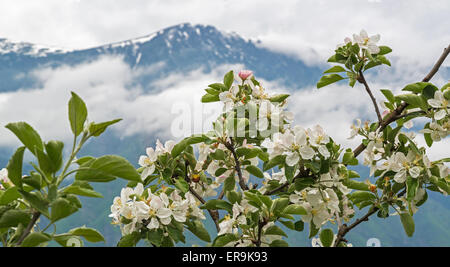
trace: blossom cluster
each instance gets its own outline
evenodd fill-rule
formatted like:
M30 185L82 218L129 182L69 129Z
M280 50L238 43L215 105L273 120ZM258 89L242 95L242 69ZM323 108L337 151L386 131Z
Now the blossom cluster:
M157 195L152 193L150 189L145 190L143 184L139 183L134 189L127 187L122 189L120 196L114 198L110 216L113 220L113 224L119 224L123 235L130 234L141 227L145 227L149 229L157 229L169 225L174 220L183 223L189 218L205 219L203 211L198 207L200 203L192 194L188 192L182 197L179 191L171 189L171 193L168 195L163 191Z

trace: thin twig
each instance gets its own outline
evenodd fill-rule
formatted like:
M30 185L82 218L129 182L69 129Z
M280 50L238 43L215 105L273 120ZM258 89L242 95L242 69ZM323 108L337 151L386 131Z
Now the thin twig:
M225 142L225 144L224 144L227 148L232 154L234 158L235 164L235 169L237 172L239 179L239 184L242 190L247 191L245 190L249 190L249 189L245 182L243 178L242 172L239 159L235 151L233 141L230 137L230 142Z
M344 224L340 227L339 228L336 240L333 246L338 246L340 242L344 240L344 236L351 230L357 226L361 223L369 220L369 217L378 211L378 208L376 207L372 207L368 212L367 214L366 214L362 217L358 219L353 223L349 226L348 226L345 224Z
M35 211L37 212L34 212L31 220L21 236L17 242L15 246L20 246L24 240L30 233L30 232L36 223L36 222L39 218L41 214L42 213Z
M409 105L405 102L403 102L403 103L386 116L385 117L381 122L378 127L381 132L386 126L387 126L391 123L397 120L398 118L406 108ZM430 81L435 74L436 74L440 67L443 63L450 52L450 45L446 48L445 48L443 52L429 73L423 78L422 82L426 82ZM362 153L366 147L365 145L361 143L353 152L356 158L360 153Z
M203 204L207 203L206 202L190 185L190 180L188 176L188 164L189 164L186 160L185 165L185 179L186 181L189 185L189 191ZM214 222L216 227L217 232L221 231L220 230L219 223L219 214L217 210L215 210L207 209L208 212L210 216Z
M363 84L373 103L378 119L379 123L381 123L382 119L382 117L378 106L375 98L371 91L371 90L364 76L362 71L360 69L359 74L358 81Z

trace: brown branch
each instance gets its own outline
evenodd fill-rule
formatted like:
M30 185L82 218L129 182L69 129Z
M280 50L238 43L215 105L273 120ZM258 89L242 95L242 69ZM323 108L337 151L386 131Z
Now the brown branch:
M338 246L341 241L345 241L344 236L351 230L357 226L361 223L369 220L369 217L378 211L378 207L372 207L367 214L362 217L358 219L352 224L348 227L345 223L339 228L337 238L334 246ZM381 132L386 126L400 118L403 118L402 112L405 110L408 104L404 102L385 117L380 123L378 128ZM429 73L423 78L422 82L426 82L430 81L437 72L443 63L450 52L450 44L443 52ZM361 144L353 151L356 158L365 148L364 144ZM404 190L397 195L399 196L404 195L406 191Z
M256 247L260 247L261 245L262 229L268 222L267 219L263 218L265 219L259 221L258 223L258 227L257 240L252 243L254 243Z
M219 214L217 210L213 210L207 209L208 212L210 216L214 222L216 227L217 232L221 231L220 230L219 223ZM203 204L207 203L206 202L189 184L189 191ZM188 184L190 183L190 179L188 177L188 164L189 164L186 160L185 165L185 179Z
M344 224L340 227L339 228L336 240L334 244L332 245L335 247L337 247L341 241L345 241L344 236L351 230L357 226L361 223L369 220L369 217L378 211L378 208L374 207L372 207L368 212L367 214L366 214L362 217L358 219L353 223L349 226L348 226L345 224Z
M235 164L235 169L237 172L239 179L239 184L242 190L249 190L249 189L245 182L243 178L242 172L239 159L235 151L233 141L230 137L230 142L225 142L224 144L226 147L232 154L234 158Z
M17 242L15 246L20 246L24 240L30 233L30 232L36 223L39 218L41 214L42 213L35 211L37 212L33 212L33 215L31 220L21 236Z
M380 111L375 98L371 91L369 86L364 76L362 71L360 70L359 72L358 81L363 84L373 103L378 119L378 120L381 124L382 118Z
M390 113L387 115L385 117L380 123L378 128L381 132L385 127L399 118L408 105L407 103L403 102L403 103ZM450 45L446 48L445 48L443 52L429 73L423 78L422 82L426 82L430 81L435 74L436 74L440 67L443 63L450 52ZM360 144L353 152L356 158L360 153L362 153L366 147L364 144Z

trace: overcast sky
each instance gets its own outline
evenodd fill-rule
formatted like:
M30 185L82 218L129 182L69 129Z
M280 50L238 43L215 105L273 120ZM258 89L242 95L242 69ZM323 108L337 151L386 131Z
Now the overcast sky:
M0 0L0 37L29 42L73 49L87 48L147 35L166 27L185 22L212 25L223 31L233 31L246 38L261 40L263 45L271 49L298 56L310 64L323 63L331 54L338 43L342 43L344 38L365 28L370 35L380 33L381 39L380 44L392 47L394 51L389 57L396 62L395 72L385 67L379 77L366 76L374 89L391 88L397 93L406 84L420 80L450 42L450 0L425 1L397 0L393 1L331 0L327 1L313 0L296 1L226 0L219 1L177 0L150 1L146 0ZM18 92L0 93L0 123L23 120L33 125L46 138L70 140L70 131L67 127L66 103L70 96L69 88L76 88L76 92L87 102L92 120L99 121L120 117L125 119L114 128L122 135L128 136L139 133L159 136L163 139L171 138L172 122L180 110L173 107L186 105L194 109L205 106L199 104L200 95L205 85L221 80L224 73L229 69L240 70L241 66L220 66L208 73L197 70L190 73L172 74L154 84L166 87L158 93L145 93L139 88L127 88L126 84L149 70L132 69L119 57L108 56L95 61L74 66L64 66L54 69L39 69L34 72L43 88L26 88ZM291 91L294 104L289 108L296 113L296 122L307 128L319 122L339 142L351 147L358 144L360 140L347 140L350 125L357 118L375 118L371 102L360 85L350 88L340 85L334 85L317 91L314 87L302 88L285 88L273 82L264 82L265 86L269 91L280 90ZM0 145L16 145L14 136L0 126ZM449 137L438 146L433 146L435 157L448 156ZM446 83L449 78L438 74L432 81L439 85ZM377 89L373 91L378 100L384 99ZM166 103L169 98L176 104L169 108ZM450 66L450 59L443 64ZM423 145L423 137L418 138ZM147 112L150 105L152 112ZM212 119L203 117L204 121Z
M417 60L421 63L431 63L434 59L450 41L450 1L446 0L339 0L304 0L300 1L286 0L282 1L254 0L188 0L184 1L174 0L1 0L0 4L0 36L19 41L26 41L69 48L85 48L146 35L172 25L187 22L213 25L223 30L236 32L247 38L260 39L267 47L296 54L313 62L318 58L309 50L313 49L319 53L321 59L326 58L338 42L342 42L343 38L364 28L371 34L380 33L382 43L391 45L397 56Z

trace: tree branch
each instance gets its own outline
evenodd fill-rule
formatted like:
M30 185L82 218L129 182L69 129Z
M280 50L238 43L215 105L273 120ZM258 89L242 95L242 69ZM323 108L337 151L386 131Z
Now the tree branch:
M372 207L368 212L367 214L366 214L362 217L358 219L353 223L349 226L348 226L345 224L344 224L340 227L339 228L336 240L334 244L332 245L335 247L337 247L340 242L343 241L344 241L344 236L351 230L357 226L361 223L369 220L369 217L378 211L378 208L374 207Z
M31 220L21 236L17 242L15 246L20 246L24 240L30 233L30 232L39 218L41 214L42 213L35 211L37 212L34 212Z
M207 203L206 202L190 185L190 180L188 176L188 162L185 162L185 179L186 181L189 185L189 191L203 204ZM220 230L219 224L218 222L219 218L219 214L217 210L213 210L207 209L208 212L210 216L214 222L216 227L217 232L221 231Z
M378 128L381 132L385 127L399 118L408 105L408 104L404 102L385 117L380 123ZM430 81L435 74L436 74L440 67L443 63L450 52L450 45L446 48L445 48L443 52L429 73L423 78L422 82L426 82ZM360 153L362 153L366 147L365 145L361 143L353 152L356 158Z
M230 137L230 142L225 142L224 144L227 148L232 154L234 158L235 162L235 169L237 172L239 179L239 184L242 190L250 190L244 181L241 168L239 159L236 154L233 142L233 141Z
M359 72L358 81L363 84L373 103L378 119L378 120L381 124L382 119L380 111L375 98L372 93L364 76L362 71L360 70Z

